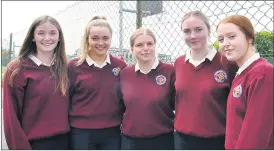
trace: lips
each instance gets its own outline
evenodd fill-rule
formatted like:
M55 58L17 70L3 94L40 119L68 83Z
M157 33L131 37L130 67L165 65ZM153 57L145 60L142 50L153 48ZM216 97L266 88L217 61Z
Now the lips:
M150 53L144 53L146 54L142 54L142 56L147 57L148 57L152 54Z
M49 46L53 44L51 43L40 43L45 46Z
M226 49L228 50L224 50L229 52L232 51L233 51L233 49Z
M152 53L144 53L141 55L150 55Z
M95 48L99 51L101 51L105 50L105 48Z

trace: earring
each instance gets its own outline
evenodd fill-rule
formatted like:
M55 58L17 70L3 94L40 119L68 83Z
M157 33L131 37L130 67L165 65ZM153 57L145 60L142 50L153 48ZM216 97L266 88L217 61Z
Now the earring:
M34 42L35 42L35 39L31 40Z

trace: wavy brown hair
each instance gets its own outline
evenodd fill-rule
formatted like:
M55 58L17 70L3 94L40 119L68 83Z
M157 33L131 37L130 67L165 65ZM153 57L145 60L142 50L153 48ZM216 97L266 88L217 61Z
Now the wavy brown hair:
M24 58L28 57L28 55L37 53L37 49L36 44L37 43L33 42L34 36L34 32L37 26L38 26L44 23L50 23L57 27L57 28L59 32L59 40L57 45L54 50L55 60L54 65L49 67L53 75L58 81L58 83L55 90L59 89L63 95L66 95L68 86L68 79L67 70L68 72L67 63L67 59L65 49L65 43L64 39L63 32L60 25L57 20L50 16L41 16L39 17L33 21L28 31L21 48L18 56L15 60L9 63L7 71L12 67L12 72L8 82L12 87L13 83L13 79L16 74L20 71L21 67L21 63L20 63Z

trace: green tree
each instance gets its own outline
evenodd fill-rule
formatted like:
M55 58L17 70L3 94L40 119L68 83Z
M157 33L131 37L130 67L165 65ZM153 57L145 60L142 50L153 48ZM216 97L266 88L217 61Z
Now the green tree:
M219 51L219 43L220 42L216 41L210 46L215 47L215 49Z
M273 55L274 50L273 48L274 36L273 32L267 31L261 31L263 32L259 32L256 34L255 41L255 46L257 50L263 58L264 58L273 64L274 64Z
M9 62L9 51L4 49L5 50L1 50L2 60L1 62L2 66L6 66Z

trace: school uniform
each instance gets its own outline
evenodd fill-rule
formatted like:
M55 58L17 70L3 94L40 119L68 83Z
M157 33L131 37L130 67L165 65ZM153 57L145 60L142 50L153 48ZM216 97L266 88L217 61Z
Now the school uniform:
M122 70L120 76L120 88L119 95L123 103L125 111L122 123L122 149L132 149L136 150L141 149L164 149L169 150L174 149L174 138L173 134L174 130L173 123L174 115L173 111L174 105L174 69L172 65L160 62L156 59L152 67L151 71L145 74L139 67L138 63Z
M250 58L240 67L234 80L232 84L231 92L228 97L227 118L227 123L225 149L250 150L259 150L274 149L273 130L274 130L273 125L273 65L268 62L264 59L260 58L259 54L255 54Z
M39 149L45 149L43 150L51 149L55 150L60 149L68 150L68 132L70 129L68 120L69 102L68 95L63 96L59 88L56 91L56 84L58 81L53 75L50 69L50 66L44 64L37 58L33 54L28 56L20 61L21 70L14 76L12 86L8 85L8 80L13 70L15 69L16 64L14 61L7 69L6 78L4 82L4 104L3 102L4 131L8 147L13 150L18 149L22 150Z
M175 149L224 149L226 117L226 110L227 96L228 96L232 81L236 73L237 69L236 64L228 61L227 59L214 49L210 49L206 57L199 62L198 63L194 62L189 53L176 59L174 64L176 81L175 82L176 95L175 104L175 112L176 116L175 121L175 128L176 132L175 137Z
M69 114L70 124L72 128L71 133L71 145L72 149L120 149L121 142L120 137L121 132L120 127L122 119L122 111L119 105L119 101L116 94L116 90L119 80L119 74L122 69L126 67L125 63L119 59L115 58L108 54L105 62L100 66L98 65L88 56L84 62L80 65L76 67L76 62L80 59L78 58L73 59L68 63L69 71L69 77L71 85L70 90L71 109Z

